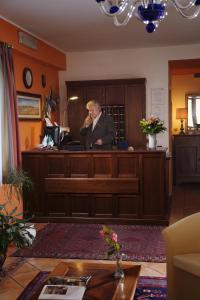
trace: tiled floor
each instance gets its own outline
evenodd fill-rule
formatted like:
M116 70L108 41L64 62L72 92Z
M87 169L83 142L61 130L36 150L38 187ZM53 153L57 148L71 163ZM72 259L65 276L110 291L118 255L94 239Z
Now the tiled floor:
M16 250L14 246L9 248L8 256L5 263L6 276L1 280L0 285L0 300L16 300L17 298L23 290L36 275L41 271L50 271L61 261L71 261L66 259L60 259L38 258L27 258L11 257L12 252ZM137 263L142 265L140 276L166 276L166 263L157 263L137 262ZM37 231L46 225L44 224L36 224Z

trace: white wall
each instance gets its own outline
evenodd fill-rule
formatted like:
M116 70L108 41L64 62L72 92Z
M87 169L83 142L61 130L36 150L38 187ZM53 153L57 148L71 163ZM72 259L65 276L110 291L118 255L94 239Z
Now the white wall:
M195 59L200 58L200 44L192 45L177 46L150 48L130 49L107 51L83 52L79 52L67 53L67 71L62 71L59 75L61 99L66 99L66 90L65 81L70 80L86 80L109 79L132 78L147 78L146 95L146 100L147 116L151 115L151 92L153 88L160 88L164 89L163 101L164 105L164 114L163 118L166 126L168 127L168 60L191 59ZM168 132L158 135L158 145L168 146Z

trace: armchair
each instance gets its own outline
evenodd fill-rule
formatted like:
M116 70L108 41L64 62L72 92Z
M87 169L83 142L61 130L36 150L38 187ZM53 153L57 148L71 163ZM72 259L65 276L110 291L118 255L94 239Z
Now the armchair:
M198 212L180 220L166 228L162 233L166 244L167 268L168 299L169 300L183 300L200 299L200 212Z

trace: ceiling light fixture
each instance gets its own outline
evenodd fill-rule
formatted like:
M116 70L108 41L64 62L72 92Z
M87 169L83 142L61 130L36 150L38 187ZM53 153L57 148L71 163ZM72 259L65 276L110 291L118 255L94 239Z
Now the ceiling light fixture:
M140 0L96 0L102 12L108 16L113 17L115 26L123 26L127 24L130 19L133 15L135 16L146 25L146 31L151 34L158 26L160 21L164 19L167 14L166 8L167 4L172 3L175 7L178 12L185 18L190 19L197 17L200 11L200 0Z

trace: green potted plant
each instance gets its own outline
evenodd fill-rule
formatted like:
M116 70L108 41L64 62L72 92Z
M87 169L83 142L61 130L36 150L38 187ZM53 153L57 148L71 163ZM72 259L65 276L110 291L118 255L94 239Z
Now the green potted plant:
M8 175L4 181L6 184L6 188L4 191L5 196L4 203L0 205L0 271L3 275L3 265L5 261L7 254L8 246L12 243L18 248L20 248L31 245L35 237L36 233L35 229L33 224L28 223L27 224L28 220L22 218L23 212L17 212L17 206L10 210L9 211L8 207L12 202L13 192L15 192L18 202L22 201L22 189L24 188L29 189L32 185L31 180L22 169L16 169L8 174Z
M12 202L13 196L14 193L19 203L23 200L22 199L23 190L30 190L33 186L32 180L31 179L23 169L20 168L10 171L8 174L3 180L4 184L4 193L6 202Z

